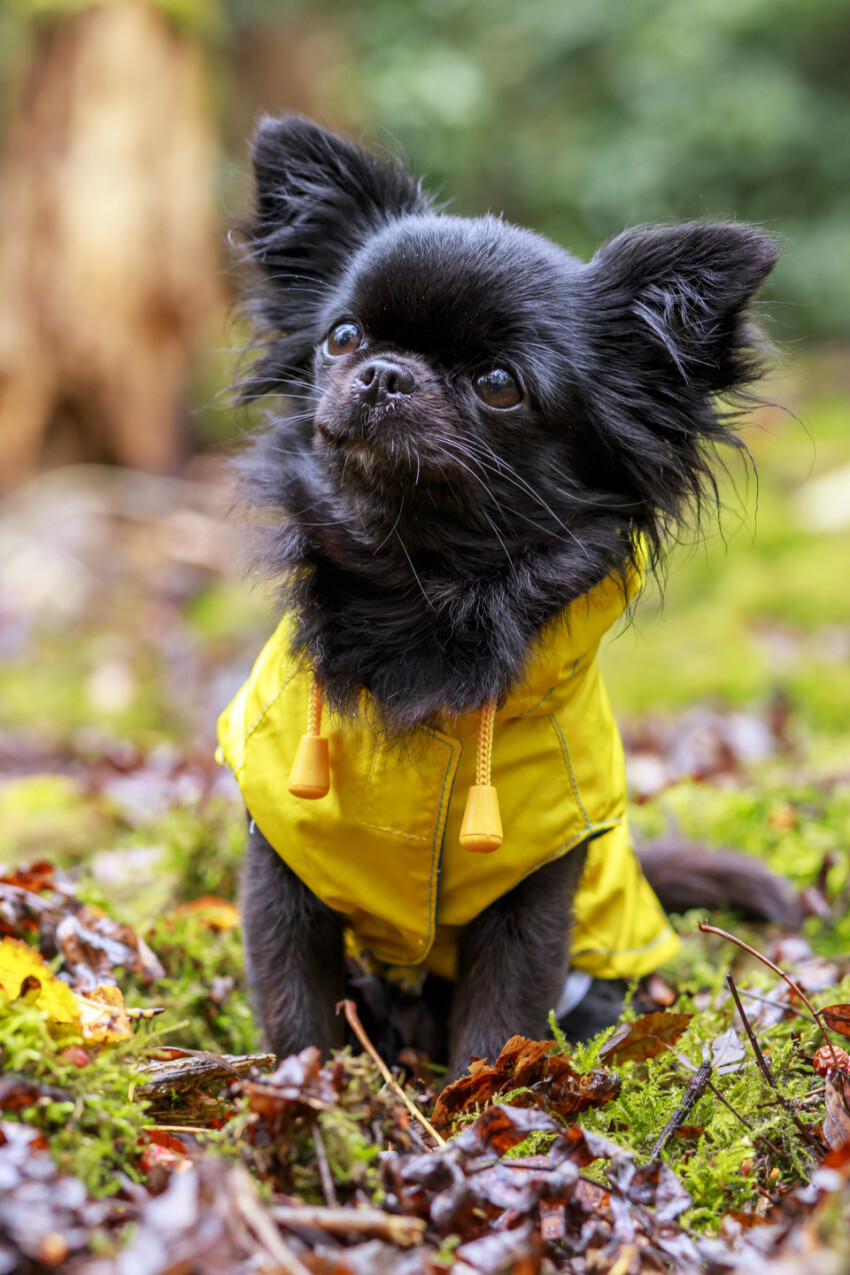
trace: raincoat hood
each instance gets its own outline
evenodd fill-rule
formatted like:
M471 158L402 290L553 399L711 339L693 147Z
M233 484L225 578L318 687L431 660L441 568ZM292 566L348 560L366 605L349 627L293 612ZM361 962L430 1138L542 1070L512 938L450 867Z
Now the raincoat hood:
M495 712L492 751L492 781L498 791L505 842L493 854L473 854L459 844L466 791L474 783L478 714L414 729L400 742L378 734L367 711L351 719L331 714L326 720L331 778L329 795L317 801L301 800L287 792L287 777L303 730L311 671L291 654L287 617L268 641L247 681L219 720L219 756L234 773L252 818L275 850L318 897L345 917L357 952L385 966L426 969L453 978L457 936L462 928L534 870L588 841L588 857L576 900L571 963L597 977L637 977L656 968L676 952L679 943L638 866L625 821L626 790L623 748L597 664L599 640L621 615L634 590L613 577L602 581L548 626L529 658L526 677Z

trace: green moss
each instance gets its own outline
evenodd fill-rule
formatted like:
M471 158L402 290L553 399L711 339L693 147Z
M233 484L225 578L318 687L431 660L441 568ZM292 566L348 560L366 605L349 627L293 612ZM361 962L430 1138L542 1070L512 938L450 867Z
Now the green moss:
M157 921L147 938L167 972L147 997L152 1003L169 1011L156 1021L159 1033L175 1033L174 1043L184 1047L223 1053L246 1054L259 1047L259 1037L246 991L241 930L221 931L213 930L195 916L166 916ZM136 1003L143 992L136 988Z
M62 1171L80 1177L95 1196L111 1195L120 1189L119 1173L138 1181L138 1138L147 1121L145 1104L131 1101L131 1088L138 1078L135 1068L144 1039L143 1031L130 1043L87 1047L76 1032L53 1030L45 1014L25 998L12 1003L0 994L0 1047L3 1072L17 1073L67 1093L67 1100L43 1098L19 1111L4 1111L4 1119L18 1119L44 1131L50 1151ZM84 1047L91 1060L82 1067L62 1057L62 1051L71 1046Z

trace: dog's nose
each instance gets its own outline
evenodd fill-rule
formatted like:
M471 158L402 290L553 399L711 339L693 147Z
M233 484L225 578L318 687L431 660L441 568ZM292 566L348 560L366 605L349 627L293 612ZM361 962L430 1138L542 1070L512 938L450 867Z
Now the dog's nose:
M373 359L360 368L357 374L357 389L362 400L373 406L379 406L386 403L395 397L413 394L416 388L416 380L412 371L402 363L383 359Z

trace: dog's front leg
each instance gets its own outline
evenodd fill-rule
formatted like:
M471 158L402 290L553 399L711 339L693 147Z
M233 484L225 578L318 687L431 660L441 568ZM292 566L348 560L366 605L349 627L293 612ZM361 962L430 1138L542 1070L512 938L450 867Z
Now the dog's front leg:
M494 1060L507 1040L516 1033L539 1040L547 1030L547 1013L558 1005L568 970L573 900L586 858L586 846L580 846L528 876L510 892L493 903L461 932L458 948L458 974L450 1020L449 1080L464 1072L472 1055Z
M315 1044L324 1054L344 1044L344 1022L335 1014L335 1005L346 992L342 919L318 899L280 857L252 822L242 885L243 919L248 980L269 1047L281 1058Z

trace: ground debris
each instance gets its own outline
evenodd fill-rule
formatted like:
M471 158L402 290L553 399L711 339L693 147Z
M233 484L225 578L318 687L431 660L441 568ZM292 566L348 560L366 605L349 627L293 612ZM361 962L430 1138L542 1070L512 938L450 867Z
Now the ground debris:
M521 1089L528 1090L525 1094L513 1096L514 1105L538 1105L563 1117L573 1115L591 1106L601 1105L617 1097L620 1090L620 1076L597 1068L581 1075L563 1054L551 1052L556 1048L555 1040L533 1041L516 1035L507 1042L492 1067L480 1059L473 1060L467 1074L445 1088L437 1099L432 1119L437 1130L447 1129L461 1117L492 1102L497 1095Z

